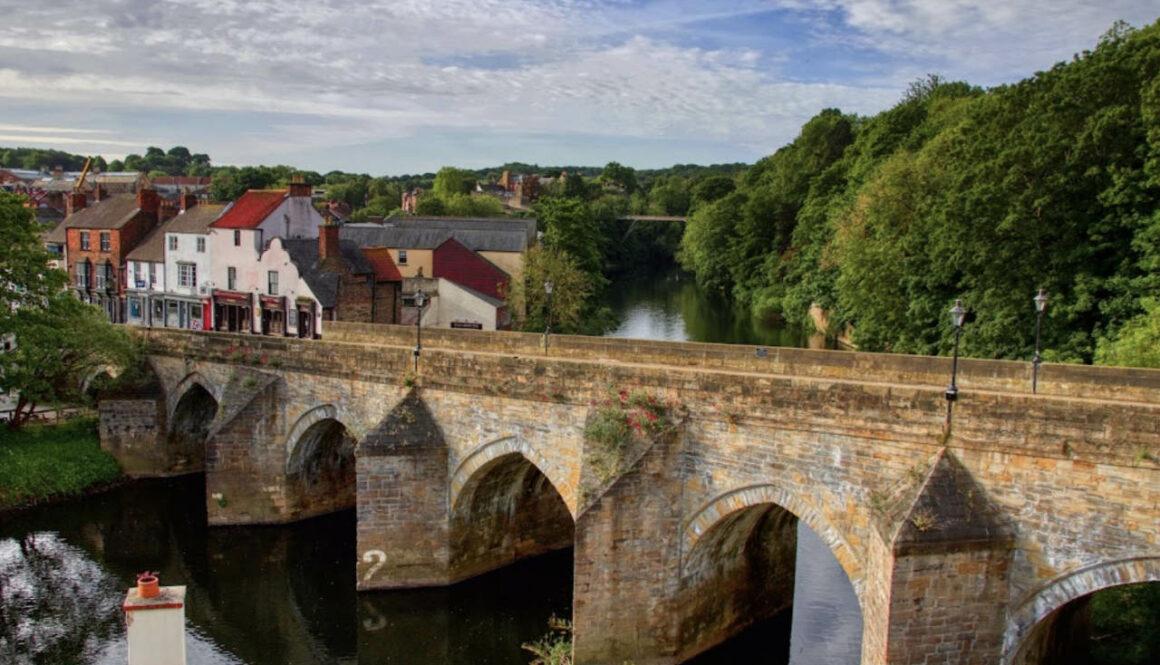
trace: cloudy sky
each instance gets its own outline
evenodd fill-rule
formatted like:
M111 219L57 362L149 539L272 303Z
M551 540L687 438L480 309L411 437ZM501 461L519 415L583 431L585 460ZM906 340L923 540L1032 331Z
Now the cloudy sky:
M478 168L514 160L546 164L600 165L613 160L643 169L679 163L752 162L791 140L805 120L827 106L869 115L895 104L910 82L930 72L987 86L1018 80L1091 47L1118 18L1140 27L1160 17L1155 0L398 0L383 2L352 0L101 0L40 2L0 1L0 146L33 146L117 157L149 147L183 145L211 156L215 164L287 164L323 172L336 169L381 175L433 171L444 165Z

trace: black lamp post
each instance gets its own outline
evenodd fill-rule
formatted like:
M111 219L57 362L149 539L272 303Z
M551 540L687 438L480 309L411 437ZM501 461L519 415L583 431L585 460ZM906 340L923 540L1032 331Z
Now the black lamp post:
M416 320L416 335L417 343L413 352L414 360L414 372L418 374L419 358L421 351L421 320L423 308L427 302L427 297L420 288L414 296L414 303L417 311Z
M546 296L546 321L545 336L549 335L551 331L551 296L553 288L553 282L547 279L544 283L544 288Z
M1037 392L1037 380L1038 368L1042 361L1041 356L1041 324L1043 315L1045 311L1048 298L1042 288L1040 288L1037 295L1033 299L1037 313L1035 354L1033 360L1033 394Z
M952 366L952 371L950 384L945 392L945 398L947 402L946 425L946 432L950 430L953 403L957 398L958 391L956 382L957 374L957 361L959 340L967 311L962 305L961 300L956 300L955 305L949 311L955 331Z

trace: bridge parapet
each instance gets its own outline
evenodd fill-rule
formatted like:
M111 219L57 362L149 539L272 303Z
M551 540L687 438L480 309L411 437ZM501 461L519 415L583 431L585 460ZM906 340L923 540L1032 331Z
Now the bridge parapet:
M554 334L546 342L542 334L448 329L425 329L423 335L425 348L526 355L538 355L579 360L597 360L738 371L815 378L939 387L944 389L949 380L952 359L942 357L689 342L673 342ZM1039 366L1038 395L1160 403L1160 371L1143 369L1046 363ZM1030 362L962 358L959 362L958 383L960 390L1031 393L1032 368ZM326 341L413 347L415 330L408 326L328 322Z

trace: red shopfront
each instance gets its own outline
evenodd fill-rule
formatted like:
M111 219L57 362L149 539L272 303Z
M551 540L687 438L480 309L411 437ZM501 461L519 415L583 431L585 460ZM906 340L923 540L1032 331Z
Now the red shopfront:
M215 331L248 333L253 331L253 303L250 294L215 290L213 294L213 322Z

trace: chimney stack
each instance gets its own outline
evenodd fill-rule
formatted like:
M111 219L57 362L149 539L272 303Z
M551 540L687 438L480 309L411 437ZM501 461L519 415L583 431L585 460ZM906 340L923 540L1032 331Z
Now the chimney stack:
M196 205L197 203L197 197L189 191L188 187L184 187L180 197L180 210L183 212Z
M160 201L158 213L158 222L160 223L168 220L176 216L178 212L178 206L177 202L166 199L161 199Z
M330 267L337 268L336 263L341 263L341 253L339 243L339 236L340 226L336 224L328 217L326 223L319 227L319 266L325 268Z
M289 188L289 196L294 197L303 197L312 198L312 187L306 183L303 174L295 174L291 176L291 182Z
M137 197L138 208L143 212L152 214L156 217L159 212L160 206L160 198L156 190L149 188L143 188L138 190Z
M86 207L87 203L87 196L82 192L75 191L70 193L66 199L66 216L70 216L76 212Z

